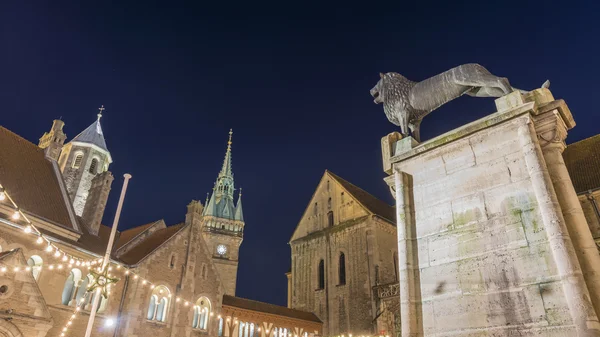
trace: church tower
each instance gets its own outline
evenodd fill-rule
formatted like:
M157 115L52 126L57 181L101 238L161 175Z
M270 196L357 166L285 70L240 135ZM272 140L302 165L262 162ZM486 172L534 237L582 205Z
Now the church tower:
M243 239L244 222L241 199L241 189L237 201L234 205L234 179L232 171L231 145L232 133L230 129L228 145L223 165L216 182L212 193L203 212L203 236L208 247L212 254L213 260L224 285L226 294L234 296L235 294L238 264L238 252Z
M53 159L55 161L57 161L60 155L64 142L66 138L66 134L63 132L64 122L61 120L54 120L51 130L49 132L45 132L43 136L39 140L39 147L45 150L46 157Z
M112 161L111 155L107 148L100 122L104 108L102 105L97 116L97 120L93 123L64 146L60 155L59 162L59 166L64 178L68 193L73 205L75 212L78 216L82 216L92 187L101 195L100 199L104 199L104 194L109 195L103 192L110 189L110 183L112 183L112 179L97 179L98 181L93 184L94 178L99 174L106 172ZM108 187L99 186L102 184L108 184Z

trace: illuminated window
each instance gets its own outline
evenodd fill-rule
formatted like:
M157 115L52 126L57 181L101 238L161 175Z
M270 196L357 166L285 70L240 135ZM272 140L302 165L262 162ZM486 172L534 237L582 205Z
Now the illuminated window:
M38 281L40 273L42 269L43 261L41 257L37 255L33 255L28 259L27 263L29 267L31 267L32 274L35 280Z
M61 303L64 305L70 305L76 294L75 290L81 279L82 274L80 270L76 268L73 268L70 273L64 285L61 299Z
M148 309L147 319L154 321L165 322L166 320L170 296L170 292L167 287L161 285L154 288L152 292Z
M198 329L207 330L208 326L209 317L211 310L211 305L209 300L205 297L201 297L196 303L194 311L193 323L193 327Z
M218 329L218 336L221 337L223 336L223 318L219 318Z

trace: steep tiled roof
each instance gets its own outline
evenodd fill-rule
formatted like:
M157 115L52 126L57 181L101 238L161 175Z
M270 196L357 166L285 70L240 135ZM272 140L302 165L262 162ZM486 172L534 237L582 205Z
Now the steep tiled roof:
M108 151L100 123L100 115L98 119L82 132L72 139L72 141L77 141L85 143L93 144L97 146L106 151Z
M228 295L224 295L222 305L227 306L250 310L287 317L313 322L322 323L320 319L316 315L312 313L289 308L267 303L246 299Z
M44 151L32 143L13 133L0 125L0 182L9 193L14 200L23 210L67 228L77 230L77 225L72 222L69 212L70 203L63 195L58 177L52 162L46 159Z
M181 230L185 226L185 222L180 224L171 226L156 231L146 238L139 244L121 256L120 259L127 264L134 265L138 263L147 256Z
M330 171L326 171L345 188L357 201L371 212L384 218L395 224L395 208L380 200L375 197L362 189L356 186L342 178L336 175Z
M138 235L151 227L155 224L161 220L158 220L153 222L128 229L121 232L116 243L115 244L115 249L119 249Z
M578 193L600 188L600 134L569 145L567 147L563 154L563 157L576 191Z

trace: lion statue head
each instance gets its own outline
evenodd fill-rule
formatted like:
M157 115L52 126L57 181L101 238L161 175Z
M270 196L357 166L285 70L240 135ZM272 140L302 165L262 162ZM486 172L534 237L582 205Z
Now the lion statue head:
M409 80L400 74L394 72L384 73L380 73L380 79L374 87L369 91L373 97L376 104L383 103L384 111L386 116L391 123L401 127L402 134L408 134L408 125L412 116L413 109L410 104L409 93L416 83Z

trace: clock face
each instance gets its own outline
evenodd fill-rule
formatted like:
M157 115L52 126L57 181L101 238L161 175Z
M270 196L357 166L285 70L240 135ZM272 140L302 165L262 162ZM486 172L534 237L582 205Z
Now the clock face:
M225 245L221 244L217 246L217 253L222 256L226 254L227 250L227 247Z

